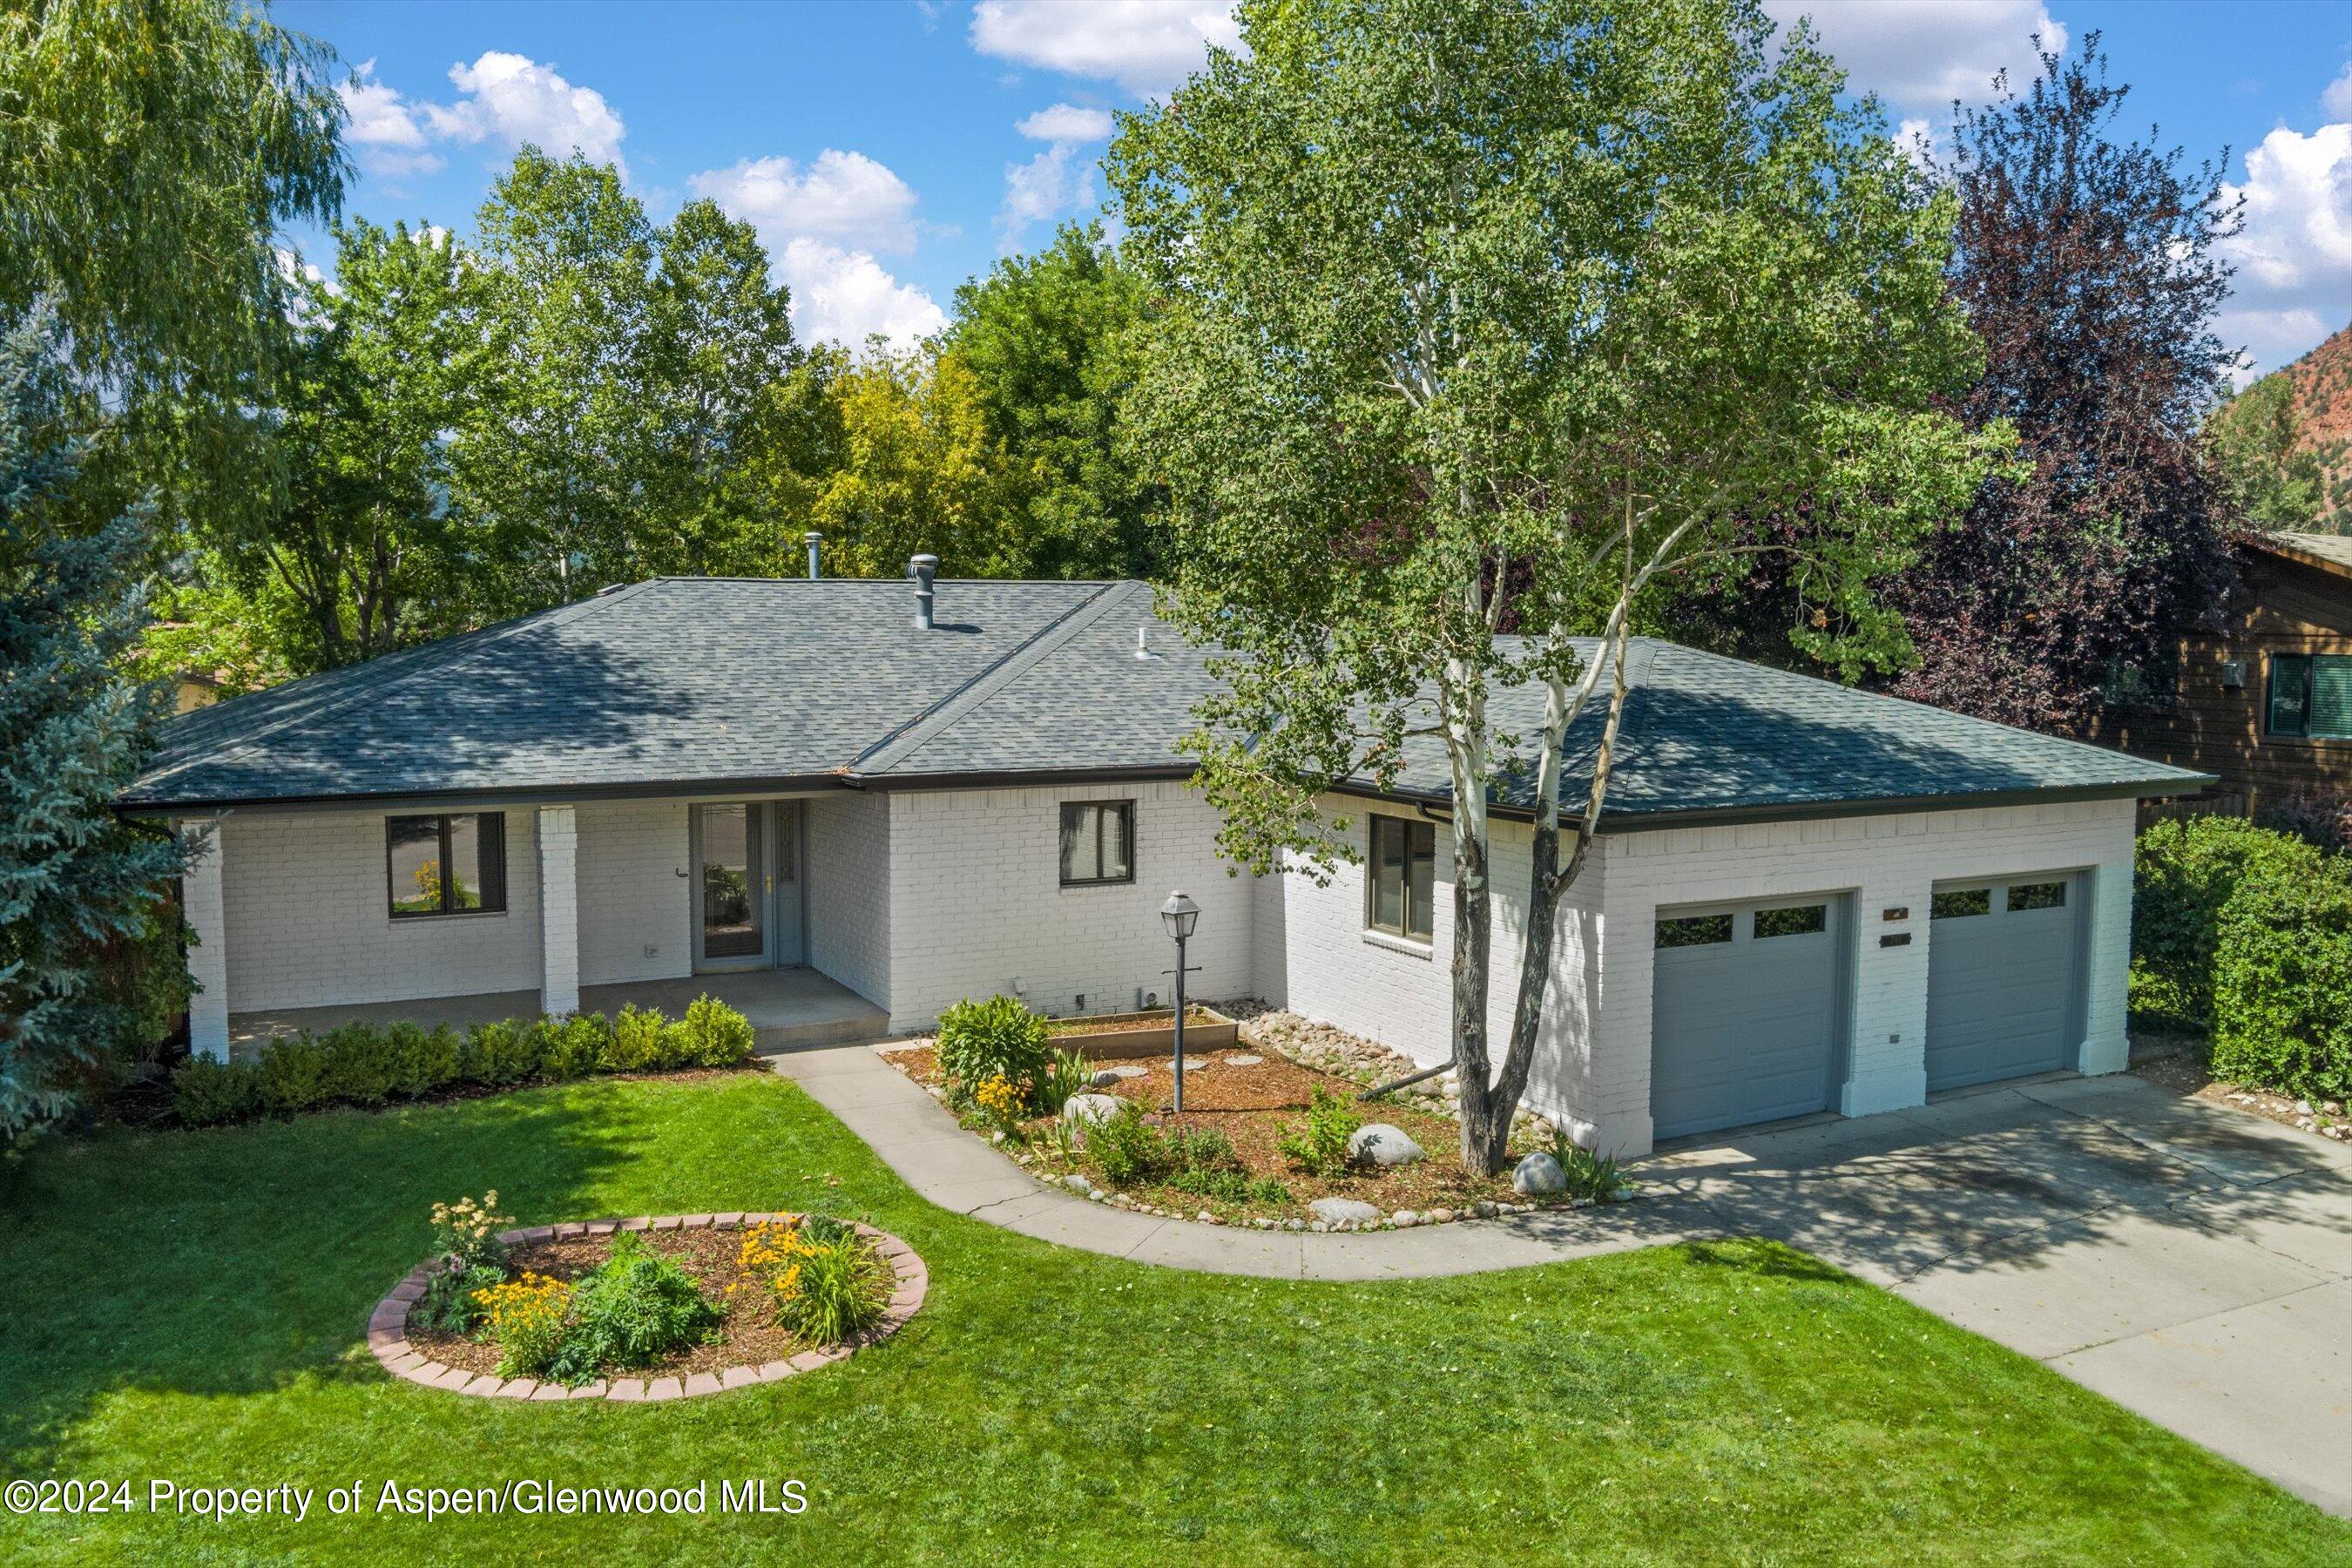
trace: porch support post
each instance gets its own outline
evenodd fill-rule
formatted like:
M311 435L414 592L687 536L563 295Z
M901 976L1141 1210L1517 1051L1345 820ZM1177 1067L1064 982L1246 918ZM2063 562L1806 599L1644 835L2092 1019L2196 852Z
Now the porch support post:
M577 847L576 808L565 805L539 807L537 816L542 945L541 1007L545 1013L561 1016L580 1010L580 969L578 946Z
M224 1062L228 1058L229 1008L221 826L217 820L184 819L177 825L185 858L182 877L182 907L193 938L187 952L188 973L197 987L187 1006L192 1054Z

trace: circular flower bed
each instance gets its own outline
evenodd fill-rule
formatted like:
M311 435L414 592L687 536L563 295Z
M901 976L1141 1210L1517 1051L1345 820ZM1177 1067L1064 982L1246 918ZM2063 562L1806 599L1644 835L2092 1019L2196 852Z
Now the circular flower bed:
M642 1375L599 1378L575 1386L529 1377L504 1377L492 1370L497 1353L469 1340L411 1323L411 1310L425 1299L439 1258L422 1263L381 1300L370 1319L367 1342L384 1369L409 1382L467 1394L551 1402L565 1399L667 1400L774 1381L837 1361L894 1332L919 1310L928 1288L928 1269L913 1250L894 1236L860 1224L851 1227L890 1268L894 1283L887 1306L872 1324L828 1347L798 1349L763 1313L730 1312L725 1334ZM728 1213L598 1220L502 1231L497 1237L525 1279L541 1282L606 1258L618 1234L640 1233L659 1254L717 1279L719 1260L743 1257L745 1237L722 1234L745 1231L761 1247L772 1232L759 1228L792 1226L800 1217L793 1215Z

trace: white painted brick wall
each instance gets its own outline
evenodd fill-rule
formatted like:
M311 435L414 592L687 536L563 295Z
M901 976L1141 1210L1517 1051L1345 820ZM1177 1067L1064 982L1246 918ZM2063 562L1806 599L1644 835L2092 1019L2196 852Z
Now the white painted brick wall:
M892 1028L903 1031L927 1026L954 1001L1009 990L1017 976L1025 1001L1041 1011L1068 1013L1084 993L1088 1011L1124 1010L1139 987L1170 998L1174 949L1157 913L1171 889L1181 888L1200 902L1202 912L1187 959L1201 971L1188 978L1188 994L1206 999L1247 994L1254 988L1254 879L1232 876L1214 852L1215 814L1204 801L1177 782L1082 787L897 793L890 795ZM1135 800L1136 880L1125 885L1067 889L1059 886L1059 806L1065 800Z
M394 921L388 911L384 816L375 812L238 811L225 817L221 830L229 1006L236 1012L538 989L541 982L539 877L532 811L506 811L508 911Z
M194 939L187 953L189 973L196 987L188 1005L192 1052L223 1061L228 1055L230 1000L226 945L224 875L220 838L213 822L188 819L178 824L187 857L183 876L182 908Z
M1325 889L1297 869L1282 876L1288 1007L1378 1042L1430 1067L1452 1055L1451 1008L1454 884L1449 824L1434 823L1437 860L1432 940L1424 952L1365 930L1365 867L1360 864L1338 866ZM1557 1097L1558 1062L1584 1029L1589 998L1598 993L1598 910L1606 875L1606 840L1596 846L1560 910L1554 942L1555 963L1537 1061L1530 1079L1529 1103L1541 1110ZM1522 824L1494 823L1490 885L1494 891L1488 1009L1490 1058L1499 1068L1517 994L1531 831ZM1368 804L1332 798L1322 802L1327 816L1348 823L1346 832L1360 852L1366 847Z
M890 1006L892 921L891 891L892 815L888 795L853 792L811 798L807 803L803 857L807 879L807 947L811 966L883 1008Z
M2083 1072L2119 1071L2126 1061L2125 1026L2135 804L2123 801L1842 818L1605 837L1563 910L1546 1027L1526 1102L1615 1152L1649 1149L1653 924L1660 906L1815 893L1853 893L1855 945L1850 969L1851 1062L1839 1109L1855 1116L1923 1102L1929 893L1935 881L2073 870L2082 874L2089 913L2085 1027L2077 1059ZM1365 940L1361 868L1343 867L1327 889L1295 873L1283 877L1289 1006L1433 1064L1447 1057L1452 925L1450 856L1441 826L1434 940L1425 959ZM1496 929L1488 1020L1498 1057L1514 993L1528 837L1523 826L1496 825ZM1879 936L1908 931L1908 946L1880 947ZM1361 818L1360 804L1328 802L1332 810ZM1909 920L1889 924L1880 911L1907 907Z
M676 800L584 803L578 807L579 853L580 962L583 984L686 976L692 972L693 910L687 802Z
M581 978L580 908L577 876L579 838L576 809L566 805L538 807L536 817L541 906L542 911L541 1005L543 1013L564 1016L579 1012Z

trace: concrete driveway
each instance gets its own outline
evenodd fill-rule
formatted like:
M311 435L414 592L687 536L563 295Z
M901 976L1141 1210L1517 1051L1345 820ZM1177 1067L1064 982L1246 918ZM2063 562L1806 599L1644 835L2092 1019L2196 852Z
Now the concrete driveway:
M1641 1173L1728 1230L1778 1237L2029 1355L2336 1513L2352 1513L2352 1149L2125 1076L2088 1079L2060 1078L1957 1092L1920 1110L1744 1135L1717 1135L1644 1161Z

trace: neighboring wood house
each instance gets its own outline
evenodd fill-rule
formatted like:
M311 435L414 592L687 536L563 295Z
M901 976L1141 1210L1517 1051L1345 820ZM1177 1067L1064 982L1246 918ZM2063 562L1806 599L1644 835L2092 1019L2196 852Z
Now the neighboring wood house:
M2184 638L2168 704L2127 711L2105 740L2131 752L2217 776L2219 783L2191 805L2234 814L2253 814L2304 788L2352 793L2352 536L2285 533L2255 537L2241 552L2242 582L2221 631Z
M454 1019L728 994L782 997L770 1046L813 1006L873 1034L923 1029L957 999L1005 991L1056 1014L1128 1009L1167 987L1171 955L1158 911L1169 889L1189 889L1203 910L1189 951L1201 996L1259 996L1436 1064L1448 1056L1453 907L1448 771L1436 741L1416 735L1391 793L1350 782L1323 804L1361 856L1329 877L1229 875L1180 742L1213 679L1201 654L1156 620L1147 584L971 582L907 582L660 580L204 708L173 722L166 752L122 798L124 811L177 821L196 852L186 877L196 1049L224 1054L246 1020L291 1013L314 1027L360 1009ZM1656 641L1639 640L1603 834L1563 910L1529 1106L1621 1155L1664 1138L1832 1110L1852 1116L1918 1105L1932 1089L2053 1070L2122 1068L2137 803L2203 787L2204 775ZM1494 966L1497 1024L1508 1018L1531 842L1528 767L1496 789ZM1543 695L1526 685L1495 693L1496 730L1533 732ZM1601 719L1596 708L1567 737L1571 774L1588 765Z

